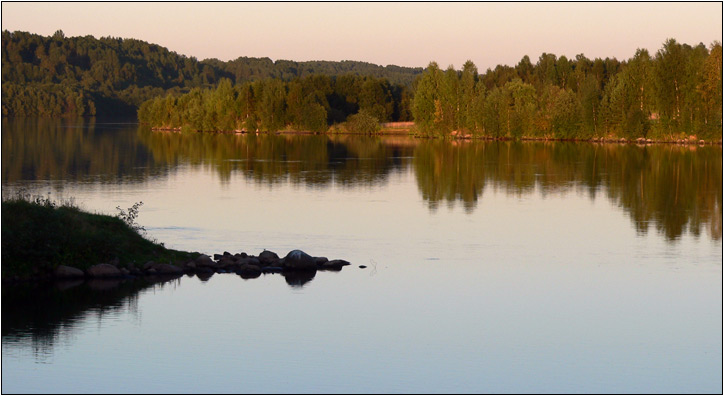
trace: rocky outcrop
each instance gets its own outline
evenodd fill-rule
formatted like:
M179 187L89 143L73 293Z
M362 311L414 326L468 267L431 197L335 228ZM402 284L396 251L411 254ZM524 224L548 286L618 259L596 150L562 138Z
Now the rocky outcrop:
M53 270L52 276L58 280L67 279L80 279L84 277L100 281L93 284L102 289L107 284L112 284L110 280L120 280L124 278L147 277L155 279L159 278L178 277L185 273L190 275L194 274L203 281L207 281L214 273L235 273L245 279L257 278L264 274L282 274L287 283L295 287L299 287L312 280L317 271L340 271L344 266L351 265L348 261L336 259L331 261L324 257L314 257L301 250L296 249L290 251L282 259L274 252L267 250L262 251L258 256L250 255L243 252L234 254L227 252L220 254L207 255L203 254L189 260L181 260L175 263L148 261L142 265L138 265L132 262L123 264L104 263L91 266L85 272L73 267L61 265Z

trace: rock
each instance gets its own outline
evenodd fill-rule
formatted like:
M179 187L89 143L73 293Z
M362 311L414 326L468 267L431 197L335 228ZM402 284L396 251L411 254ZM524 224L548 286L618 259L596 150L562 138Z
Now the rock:
M218 261L219 260L224 256L220 254L214 254L213 259Z
M235 272L244 278L255 278L261 275L261 270L258 266L246 264L240 266L240 268Z
M282 267L272 266L266 266L268 267L264 267L260 270L264 273L280 273L284 270L283 269Z
M241 265L253 265L261 267L263 265L262 264L258 258L251 256L249 256L245 258L238 261Z
M121 268L120 270L122 274L123 275L125 276L130 275L130 271L126 268Z
M159 263L155 265L151 268L155 270L157 274L179 274L183 273L183 270L179 267L176 266L169 263Z
M325 257L314 257L315 262L317 266L320 266L327 262L329 260Z
M335 260L331 260L326 262L319 266L320 269L325 269L340 270L345 266L350 265L349 261L344 260L336 259Z
M123 275L118 268L110 264L103 263L92 266L86 271L88 276L95 278L102 277L119 277Z
M155 262L153 261L149 261L145 263L142 268L144 272L151 268L155 265Z
M61 265L56 268L55 273L56 278L62 278L66 279L71 278L81 278L85 276L82 270L73 267Z
M220 268L227 269L233 266L237 263L237 259L236 259L232 256L222 256L222 258L217 261L217 263Z
M365 265L361 265L360 264L359 268L363 269L368 267Z
M197 267L206 267L215 269L219 266L208 256L204 254L203 254L196 258L195 262Z
M263 265L269 265L277 263L279 259L279 257L276 253L266 250L263 251L263 252L259 254L258 259L261 263Z
M226 251L224 251L223 254L223 256L228 257L232 256L232 254L230 252Z
M316 264L314 258L306 253L300 250L293 250L288 253L284 259L284 266L285 268L298 270L303 269L316 269Z

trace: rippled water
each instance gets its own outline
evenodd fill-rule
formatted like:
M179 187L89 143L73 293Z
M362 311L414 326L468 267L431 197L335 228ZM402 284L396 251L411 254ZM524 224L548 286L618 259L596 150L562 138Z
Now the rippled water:
M722 147L702 147L486 142L451 143L398 137L189 135L156 133L125 123L2 121L2 176L3 196L21 189L54 197L73 197L84 209L113 214L143 200L139 224L169 247L210 253L273 250L281 254L295 248L353 263L340 272L317 272L312 279L286 279L278 274L247 280L231 274L217 274L208 279L186 277L155 284L146 282L61 284L46 289L2 287L2 393L700 393L722 393Z

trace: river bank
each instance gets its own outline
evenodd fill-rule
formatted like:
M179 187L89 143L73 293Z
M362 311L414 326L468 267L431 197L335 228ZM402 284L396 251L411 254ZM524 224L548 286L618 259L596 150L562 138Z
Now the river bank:
M569 142L592 143L633 144L641 145L658 144L699 145L722 145L722 140L708 140L700 139L695 135L654 139L640 137L633 139L612 136L583 138L562 138L533 136L509 137L505 136L500 137L481 135L475 135L462 131L453 131L445 135L427 135L419 132L416 128L414 122L391 122L379 124L379 130L371 133L353 132L332 127L326 132L321 132L287 129L269 132L238 130L201 132L203 133L238 134L265 134L288 135L355 135L378 136L409 136L421 139L442 139L460 141L469 141L473 140L492 141ZM161 127L150 127L151 130L159 132L173 132L177 133L184 132L183 128ZM191 133L199 133L195 131Z
M293 250L283 257L265 249L257 256L242 252L234 254L227 252L210 256L196 252L181 251L166 248L163 243L149 240L143 235L143 228L134 223L139 204L116 216L88 213L68 202L59 204L45 197L26 198L18 197L2 201L2 283L7 284L23 282L48 282L62 280L128 279L160 276L164 279L185 274L192 274L209 277L215 273L235 273L246 279L259 277L263 273L279 273L287 277L311 278L317 270L339 271L350 262L342 260L330 260L325 257L314 257L300 250Z

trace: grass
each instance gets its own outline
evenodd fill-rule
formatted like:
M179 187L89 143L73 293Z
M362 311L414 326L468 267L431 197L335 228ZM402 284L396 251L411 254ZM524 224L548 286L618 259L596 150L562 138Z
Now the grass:
M68 265L84 270L93 265L100 263L117 263L120 267L141 266L148 261L180 263L189 260L199 254L168 249L161 244L148 240L141 234L142 228L135 224L133 218L124 220L119 217L84 212L75 205L72 200L59 203L41 196L31 197L19 193L16 197L2 200L2 278L7 279L12 277L27 278L48 276L58 265Z

